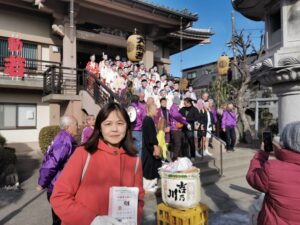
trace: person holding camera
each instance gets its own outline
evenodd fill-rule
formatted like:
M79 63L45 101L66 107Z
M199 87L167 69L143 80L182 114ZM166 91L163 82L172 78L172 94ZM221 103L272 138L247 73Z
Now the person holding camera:
M252 160L246 177L249 184L254 188L266 194L265 195L261 211L258 216L257 224L262 225L300 225L300 175L300 122L294 122L287 125L283 130L280 139L280 144L274 141L269 147L270 142L265 140L265 138L260 150L255 154ZM269 160L270 150L272 150L272 144L276 160Z

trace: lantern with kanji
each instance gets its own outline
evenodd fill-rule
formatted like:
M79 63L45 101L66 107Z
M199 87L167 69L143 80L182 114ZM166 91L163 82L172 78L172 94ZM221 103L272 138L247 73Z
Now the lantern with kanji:
M226 76L228 73L228 71L230 67L230 60L228 56L226 55L222 55L219 59L217 63L217 70L219 75L222 76Z
M143 36L136 34L136 31L135 34L132 35L128 37L127 42L127 56L130 61L137 62L142 60L145 50L145 40Z

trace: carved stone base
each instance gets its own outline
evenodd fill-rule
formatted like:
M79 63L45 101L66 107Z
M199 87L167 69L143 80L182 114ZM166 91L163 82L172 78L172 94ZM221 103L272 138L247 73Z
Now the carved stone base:
M291 122L300 121L300 65L299 64L295 65L291 65L283 67L274 68L263 71L256 75L256 79L259 80L262 85L269 86L273 88L274 93L278 96L279 100L278 104L279 110L278 108L279 122L279 131L282 131L285 125Z

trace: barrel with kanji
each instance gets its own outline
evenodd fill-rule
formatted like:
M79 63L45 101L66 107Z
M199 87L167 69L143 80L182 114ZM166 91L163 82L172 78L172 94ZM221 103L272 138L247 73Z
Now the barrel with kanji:
M200 180L199 169L194 169L193 171L185 172L176 172L178 173L160 171L161 180L162 184L162 198L164 203L169 206L174 208L181 209L185 209L192 208L196 207L199 203L201 199L201 189Z

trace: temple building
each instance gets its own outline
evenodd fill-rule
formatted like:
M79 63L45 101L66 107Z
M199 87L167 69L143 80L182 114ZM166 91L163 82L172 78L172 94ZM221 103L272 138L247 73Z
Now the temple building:
M295 121L300 121L299 105L300 103L300 13L300 1L284 0L268 0L264 1L258 0L233 0L232 3L235 9L241 13L246 17L253 20L265 22L265 54L252 65L251 69L252 77L263 85L273 88L274 93L276 93L279 100L278 104L279 120L279 130L281 131L286 124Z
M146 43L146 49L143 60L147 70L154 65L158 66L160 72L169 72L170 56L199 44L208 44L213 33L208 29L193 28L193 23L198 20L198 15L187 10L177 10L140 0L52 0L12 0L8 1L0 0L0 134L4 136L8 142L37 142L40 128L50 125L57 125L62 115L74 115L81 124L89 110L83 107L92 107L85 96L80 94L78 83L82 82L78 71L82 72L91 54L96 54L96 62L101 61L103 53L112 58L119 54L121 59L126 57L127 38L137 29L138 33L144 36ZM23 79L11 77L4 73L4 58L9 57L8 42L8 37L17 37L23 42L22 55L26 60L25 67L25 75Z

